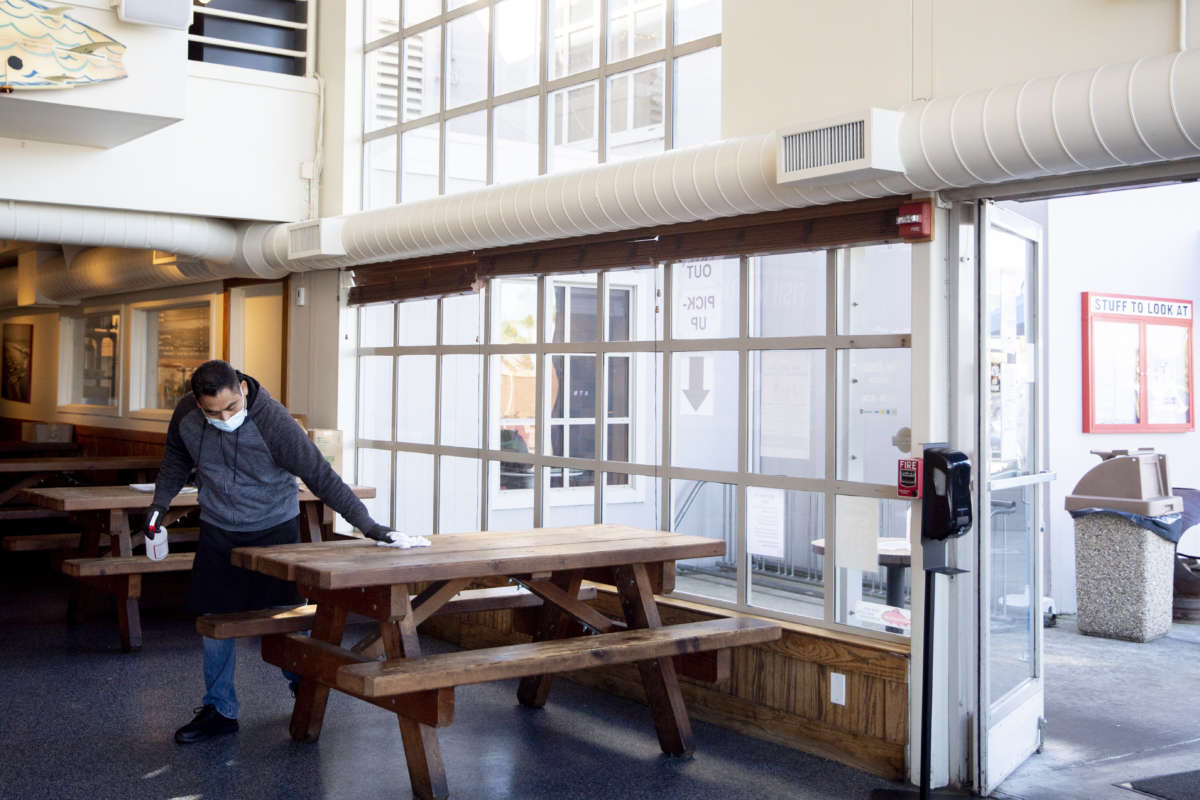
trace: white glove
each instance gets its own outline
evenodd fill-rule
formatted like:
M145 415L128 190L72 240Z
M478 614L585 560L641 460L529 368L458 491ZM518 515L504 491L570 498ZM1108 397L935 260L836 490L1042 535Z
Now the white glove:
M431 545L431 541L426 537L409 535L396 531L389 531L388 536L388 541L378 540L376 542L378 546L406 549L414 547L425 547Z

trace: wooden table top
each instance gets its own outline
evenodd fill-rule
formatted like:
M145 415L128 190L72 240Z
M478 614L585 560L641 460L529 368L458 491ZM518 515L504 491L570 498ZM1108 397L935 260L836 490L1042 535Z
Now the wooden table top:
M41 453L52 453L75 452L79 449L78 444L74 442L36 442L14 441L0 441L0 457L24 456L31 456Z
M325 589L338 589L377 585L391 585L463 578L474 578L670 561L689 558L721 556L725 547L721 540L608 524L535 529L511 532L484 532L430 536L432 546L406 549L380 547L373 541L338 541L234 549L231 563L273 576Z
M0 459L0 473L29 472L49 472L157 469L161 463L161 457L129 456L96 457L91 456L56 456L43 458L16 458Z
M25 489L21 496L27 501L40 506L60 511L70 511L140 509L147 507L153 499L153 493L135 490L127 485L114 486L60 487ZM179 493L171 502L171 508L191 507L198 505L198 492ZM358 498L373 498L376 494L375 487L351 486L352 491ZM302 503L319 499L304 487L300 487L299 499Z

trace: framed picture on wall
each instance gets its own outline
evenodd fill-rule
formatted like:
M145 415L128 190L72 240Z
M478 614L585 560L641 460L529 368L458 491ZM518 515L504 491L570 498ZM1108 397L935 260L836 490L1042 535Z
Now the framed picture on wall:
M31 398L31 376L33 325L6 323L3 327L3 351L0 364L0 397L11 401L29 403Z

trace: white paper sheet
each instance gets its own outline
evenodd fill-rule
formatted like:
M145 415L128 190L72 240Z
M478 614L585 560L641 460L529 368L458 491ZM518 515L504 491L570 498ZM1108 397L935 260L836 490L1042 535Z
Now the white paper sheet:
M871 572L879 570L877 547L879 535L879 500L872 498L838 495L836 501L836 567Z
M784 559L784 490L758 487L747 487L747 546L751 554Z

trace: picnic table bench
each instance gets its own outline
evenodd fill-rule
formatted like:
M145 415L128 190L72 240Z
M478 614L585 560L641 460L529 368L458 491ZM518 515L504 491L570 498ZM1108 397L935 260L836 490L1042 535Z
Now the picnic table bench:
M142 638L138 600L141 590L141 574L190 570L192 557L191 553L171 553L164 562L154 562L144 555L133 556L133 549L144 544L144 538L130 520L142 514L152 500L152 494L124 486L50 487L24 490L21 496L39 506L70 514L81 526L79 557L64 560L64 573L115 597L123 651L128 652L141 648ZM305 541L320 541L324 538L323 503L305 487L301 487L299 498L301 509L301 538ZM181 516L198 509L198 492L177 494L161 524L168 527L171 542L181 542L196 535L183 530L178 533L169 529ZM365 498L375 497L373 487L351 487L357 497ZM80 597L76 593L72 599L72 609L77 618L81 606ZM107 539L109 553L102 556L102 542Z
M653 594L670 586L675 559L721 556L723 541L609 524L497 533L434 535L432 546L402 550L378 547L372 542L333 542L234 549L233 564L297 583L301 594L316 603L309 636L281 630L262 636L262 658L302 676L290 724L292 738L308 742L319 737L329 691L334 688L397 714L413 793L426 800L448 796L436 728L452 723L455 686L519 677L517 696L522 705L537 708L545 705L554 673L617 663L637 662L662 751L681 756L693 750L691 729L678 682L676 658L779 639L780 625L755 618L737 617L663 626ZM456 601L472 582L506 577L540 600L532 621L532 643L424 656L417 635L417 626ZM350 612L376 620L385 660L378 662L360 648L343 648L340 641ZM581 599L584 578L616 585L625 619L612 620ZM425 585L421 593L409 593L411 585Z

